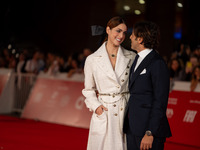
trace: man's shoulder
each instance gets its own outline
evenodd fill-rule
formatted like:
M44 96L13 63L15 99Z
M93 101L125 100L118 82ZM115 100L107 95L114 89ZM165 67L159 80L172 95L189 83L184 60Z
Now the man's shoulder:
M153 55L152 60L155 61L164 61L163 57L158 53L159 52L155 50L151 51L153 52Z

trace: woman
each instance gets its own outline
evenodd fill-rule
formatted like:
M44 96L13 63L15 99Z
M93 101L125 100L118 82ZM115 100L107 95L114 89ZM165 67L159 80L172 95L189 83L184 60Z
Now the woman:
M195 66L192 74L192 78L190 87L191 91L195 91L195 90L200 82L200 66L196 66L196 68Z
M183 74L180 60L176 58L175 58L171 60L169 64L169 68L170 78L171 81L179 81L183 80L183 76L182 78Z
M106 30L107 35L106 40L97 51L87 57L85 64L84 70L85 78L85 87L82 92L85 97L86 97L85 101L86 105L93 113L91 120L90 127L88 143L87 148L89 150L124 150L126 147L126 143L125 143L122 129L123 123L124 111L128 98L128 87L129 71L135 56L133 52L126 50L119 45L124 41L127 27L123 19L119 17L114 17L109 21L107 25Z

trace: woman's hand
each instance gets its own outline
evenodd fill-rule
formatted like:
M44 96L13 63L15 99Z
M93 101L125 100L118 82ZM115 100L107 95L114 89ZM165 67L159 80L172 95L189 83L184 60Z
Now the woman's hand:
M95 111L95 112L97 115L101 115L105 109L106 112L108 109L102 105L100 105Z

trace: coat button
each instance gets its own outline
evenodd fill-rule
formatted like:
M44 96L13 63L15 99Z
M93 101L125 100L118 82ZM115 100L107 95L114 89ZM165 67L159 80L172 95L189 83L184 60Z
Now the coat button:
M127 68L130 68L128 65Z
M116 107L116 104L114 104L113 107Z
M124 79L120 80L123 82L124 82Z
M121 108L121 111L123 111L123 108Z
M116 95L112 95L113 99L115 96Z
M125 74L126 75L128 75L127 71Z
M113 115L117 116L119 114L116 113Z

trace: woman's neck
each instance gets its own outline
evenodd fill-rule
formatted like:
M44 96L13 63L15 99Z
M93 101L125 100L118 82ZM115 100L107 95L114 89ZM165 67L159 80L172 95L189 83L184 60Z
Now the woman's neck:
M118 50L119 46L115 46L112 44L108 42L107 41L106 48L106 49L109 55L117 55Z

